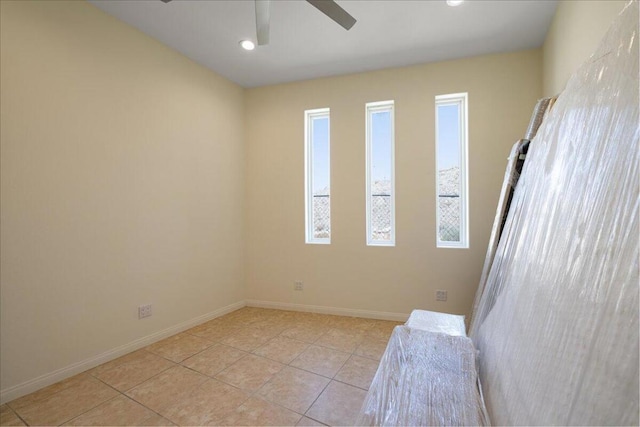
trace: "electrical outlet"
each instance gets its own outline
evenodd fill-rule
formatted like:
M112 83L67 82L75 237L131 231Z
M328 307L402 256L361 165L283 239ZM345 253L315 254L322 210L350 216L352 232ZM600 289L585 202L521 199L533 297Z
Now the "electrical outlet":
M304 285L302 281L295 281L294 284L294 290L297 291L303 291L304 289Z
M436 301L447 301L448 293L446 290L437 290L436 293Z
M138 307L138 313L139 319L150 317L152 314L152 304L145 304L147 305L142 305Z

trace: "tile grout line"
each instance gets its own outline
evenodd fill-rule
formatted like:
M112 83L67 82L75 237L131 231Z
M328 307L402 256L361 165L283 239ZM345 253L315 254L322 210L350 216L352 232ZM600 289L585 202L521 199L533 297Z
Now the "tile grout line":
M119 396L114 396L113 398L103 401L83 412L70 418L65 420L61 423L56 425L59 426L76 418L81 415L92 410L106 402L107 402ZM77 375L81 375L85 374L91 378L93 378L119 393L120 392L104 382L85 371ZM16 415L21 420L28 426L32 426L28 422L19 415L17 411L7 404L8 409L9 407ZM52 394L51 396L39 400L45 400L50 398L68 389L62 389ZM38 402L34 402L24 407L25 408Z
M101 405L109 402L119 397L120 397L121 393L117 392L119 393L118 395L99 403L98 405L87 410L79 414L74 416L71 418L66 420L59 424L57 425L61 426L89 412Z
M203 349L198 351L192 355L189 356L185 358L178 362L177 362L166 357L151 350L146 350L149 346L142 348L146 351L159 357L161 357L174 363L180 364L185 360L196 355L201 353L206 350L216 345L216 342L189 334L190 336L198 338L209 342L212 343L211 345L206 347ZM184 331L180 333L186 333L186 331ZM167 337L170 338L172 337Z
M217 381L235 388L240 391L247 393L247 398L242 403L232 410L230 410L223 415L225 417L236 411L241 406L247 402L250 398L255 397L282 408L297 414L303 417L304 415L283 406L279 404L266 399L259 395L258 392L263 386L270 382L277 373L271 376L271 378L261 385L255 390L249 392L220 378L209 376L189 367L185 366L180 363L179 365L196 373L207 376L211 380ZM273 360L271 359L257 355L252 352L248 352L244 350L218 342L218 344L232 348L236 350L247 353L235 361L218 372L217 374L224 371L231 366L250 355L253 355L258 357L262 357L268 360ZM266 344L280 335L276 335L264 344ZM283 368L290 365L275 361L282 364ZM254 351L261 347L259 345ZM187 360L188 358L182 361Z
M128 395L124 392L119 392L124 396L129 399L135 402L145 408L161 417L166 420L170 421L173 425L179 426L179 424L175 422L171 419L165 416L153 409L144 404L144 403L137 400L133 397ZM159 373L154 375L148 379L126 390L126 391L130 391L160 375L168 370L173 368L177 366L181 366L180 364L176 364L176 366L171 367L164 370ZM197 374L205 375L201 373Z
M9 410L13 412L15 416L27 426L31 425L29 424L12 408L9 405L5 404Z
M301 417L298 422L304 417L304 415L264 398L258 394L259 390L272 380L276 373L268 380L255 390L248 393L246 398L240 405L224 414L225 417L236 411L241 406L247 402L251 398L258 398L266 401L274 405L297 414ZM229 347L239 351L247 353L235 361L218 372L217 374L224 371L234 364L250 355L254 355L258 357L264 357L255 354L254 351L268 344L272 340L278 337L280 337L283 332L292 328L287 328L278 334L249 352L231 345L223 344L222 339L227 339L224 337L215 344L217 344ZM206 349L183 360L179 365L195 372L206 376L211 379L233 387L246 393L246 391L234 385L229 383L222 379L210 376L202 373L183 365L182 362L206 350ZM239 327L239 329L253 326L249 324ZM284 364L281 362L275 361L284 365L283 367L289 366L289 364ZM264 358L268 360L274 360L265 357Z
M168 421L174 424L174 425L178 425L165 416L150 408L140 402L137 401L131 397L126 395L123 392L122 394L125 398L130 400L138 404L144 408L157 415L163 419Z
M306 414L313 406L319 398L329 386L331 383L332 379L330 379L323 389L305 411L304 416L308 416Z
M197 371L187 366L179 365L193 372L207 377L207 381L211 380L220 382L221 383L232 387L243 393L247 393L247 397L235 408L224 413L221 418L224 419L233 412L234 412L241 406L246 403L249 398L253 395L246 392L246 391L232 384L228 383L221 379L215 378ZM176 423L168 417L162 417L169 420L178 426L181 424ZM248 355L244 355L239 359L232 363L233 364L246 357ZM227 368L224 368L223 370L219 371L220 373Z
M104 385L110 388L118 393L119 394L109 399L103 401L83 412L66 420L59 424L57 425L60 426L71 421L76 418L83 415L100 406L105 403L109 402L115 399L121 395L122 393L118 390L108 384L107 384L98 378L93 377L93 375L89 375Z
M293 369L298 369L311 374L317 375L329 380L327 383L313 401L302 414L289 408L265 398L258 394L258 393L264 386L268 384L274 379L277 374L275 374L267 381L252 393L251 396L252 397L260 398L272 404L297 414L302 417L297 421L300 422L304 416L306 418L306 413L313 405L326 389L331 382L333 378L329 378L323 375L290 365L304 353L305 349L289 363L284 365ZM324 334L323 334L312 343L308 343L307 349L322 337ZM281 336L281 334L287 330L293 328L288 328L272 339Z
M333 379L340 371L351 357L353 353L352 352L349 356L336 372L329 380L329 381L307 409L306 410L304 416L308 416L306 415L313 406L322 395L329 386L333 380ZM328 331L316 340L316 343L323 336L327 334L330 331ZM320 421L310 417L307 417L313 419L323 424L325 424Z
M133 397L126 394L126 393L155 378L159 376L169 370L178 366L183 366L178 363L172 361L145 349L149 353L175 364L153 375L147 379L123 391L116 390L123 396L128 399L140 405L146 409L156 414L162 418L169 421L175 425L179 425L174 422L165 416L154 410L143 403L137 400ZM99 380L103 382L102 380L96 377Z

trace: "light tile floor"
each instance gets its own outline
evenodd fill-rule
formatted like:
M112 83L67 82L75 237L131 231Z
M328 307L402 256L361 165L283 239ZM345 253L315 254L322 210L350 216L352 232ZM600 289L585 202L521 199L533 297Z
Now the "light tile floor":
M397 322L246 307L203 324L38 391L0 406L0 425L266 425L353 425L391 333Z

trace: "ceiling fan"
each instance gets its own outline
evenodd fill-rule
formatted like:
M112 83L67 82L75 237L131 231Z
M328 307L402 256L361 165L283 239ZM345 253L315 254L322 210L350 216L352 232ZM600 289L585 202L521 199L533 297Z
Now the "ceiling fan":
M305 0L310 4L315 7L331 19L348 31L356 23L356 19L347 12L333 0ZM269 41L270 15L270 5L272 0L255 0L256 24L257 39L258 45L267 45ZM168 4L171 0L160 0Z

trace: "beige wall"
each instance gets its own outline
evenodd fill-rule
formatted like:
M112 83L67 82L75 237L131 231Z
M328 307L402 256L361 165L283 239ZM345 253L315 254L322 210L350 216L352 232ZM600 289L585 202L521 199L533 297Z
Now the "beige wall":
M243 227L242 221L244 177L243 123L243 90L85 2L1 2L1 9L1 346L1 387L2 391L226 306L244 300ZM137 320L137 305L153 302L153 317Z
M488 56L252 89L246 91L246 245L247 297L254 300L400 313L420 308L465 314L469 313L481 271L508 154L512 144L524 135L534 104L541 94L542 71L541 50ZM435 249L434 98L437 94L469 92L470 249ZM395 99L396 137L396 191L397 247L366 247L365 242L365 181L364 106L366 102ZM304 245L303 110L331 107L332 245ZM435 303L435 289L449 290L449 300L444 303ZM293 292L294 280L304 280L305 291Z
M543 49L543 96L554 96L563 90L569 78L575 71L595 50L611 23L627 2L618 0L579 0L561 0L559 4L551 26L547 34Z
M240 88L84 2L1 2L1 236L0 390L4 391L246 299L408 314L413 307L468 314L481 269L509 147L524 134L535 100L542 94L542 50L535 50L395 69L247 90ZM470 249L435 249L434 95L469 91L470 235ZM395 248L365 246L364 214L364 102L389 99L396 101L396 138L397 244ZM332 117L332 245L304 245L303 110L330 106ZM138 321L137 305L153 302L154 316ZM435 303L434 290L449 290L449 302ZM305 291L293 293L293 280L305 281Z

